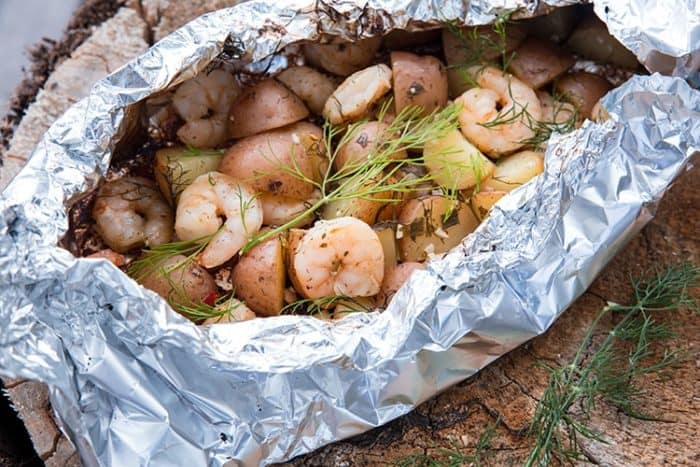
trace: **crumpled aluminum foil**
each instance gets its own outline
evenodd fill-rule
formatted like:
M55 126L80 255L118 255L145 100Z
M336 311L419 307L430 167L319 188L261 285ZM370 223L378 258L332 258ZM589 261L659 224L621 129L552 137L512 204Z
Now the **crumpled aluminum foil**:
M316 40L321 33L356 39L398 27L423 28L442 20L458 20L468 24L488 23L497 13L522 5L526 16L573 1L518 2L514 1L433 2L404 0L323 2L301 0L282 2L251 2L206 15L164 39L142 56L104 80L51 127L27 165L0 198L0 322L0 373L48 382L52 404L63 429L77 446L84 465L183 465L264 464L281 461L388 422L534 336L543 332L589 285L614 254L650 219L657 201L700 146L700 95L680 79L656 75L634 78L605 97L611 120L599 126L589 122L576 132L554 138L546 155L546 172L502 200L489 217L461 246L412 276L383 313L354 314L335 324L306 317L284 316L200 329L172 311L162 299L142 288L106 260L77 259L55 245L67 229L66 205L94 186L108 167L112 150L127 129L135 103L196 73L225 49L248 63L284 66L284 56L272 56L285 45L301 39ZM638 13L649 1L596 1L617 36L639 54L655 52L697 56L698 15L678 19L676 6L692 11L693 0L657 4L655 18L677 18L674 23L651 28Z

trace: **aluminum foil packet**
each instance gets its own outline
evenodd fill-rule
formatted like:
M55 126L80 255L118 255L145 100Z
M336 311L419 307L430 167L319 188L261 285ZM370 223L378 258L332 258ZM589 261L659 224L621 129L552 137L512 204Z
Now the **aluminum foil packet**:
M472 1L348 0L333 1L253 1L203 16L170 35L142 56L95 85L90 95L68 111L50 128L25 168L0 197L0 373L49 383L51 401L62 428L76 445L84 465L255 465L282 461L380 425L406 413L425 400L545 330L584 291L615 253L652 217L655 204L700 146L700 95L682 79L659 75L635 76L603 100L611 118L605 124L586 123L581 129L550 141L544 173L503 199L485 222L458 247L413 275L383 313L354 314L334 324L309 317L285 316L200 328L178 315L158 296L143 288L106 260L76 258L56 245L68 228L67 207L81 194L93 189L109 166L111 153L133 122L136 103L193 75L222 54L246 67L272 69L287 65L282 48L299 40L333 36L354 40L400 28L417 30L448 21L484 25L504 11L518 8L519 17L529 17L575 1ZM660 56L668 72L690 79L700 52L700 23L694 1L600 0L593 7L615 35L654 71Z

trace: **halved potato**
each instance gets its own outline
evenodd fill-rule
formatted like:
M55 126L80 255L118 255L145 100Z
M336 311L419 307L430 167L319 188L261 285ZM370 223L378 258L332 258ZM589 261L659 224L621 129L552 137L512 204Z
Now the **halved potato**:
M373 185L377 185L378 182L370 181L361 189L357 184L350 182L346 182L344 186L340 189L339 196L349 196L343 199L336 199L329 202L324 206L321 212L321 218L329 220L344 217L353 217L361 220L370 225L375 223L378 212L386 202L381 200L391 200L394 194L388 190L379 192L366 196L352 196L362 190L367 190ZM343 180L339 183L343 184Z
M336 89L326 102L323 111L323 116L334 124L340 124L347 121L353 121L363 117L382 96L391 89L392 70L384 64L379 64L364 69L351 75Z
M312 112L317 115L321 115L326 101L336 88L336 84L327 76L307 66L296 66L285 70L277 76L277 79L285 85L295 94L300 97Z
M474 194L471 199L471 206L473 211L479 220L482 221L487 217L488 213L493 205L504 196L508 193L505 191L493 191L485 190Z
M555 89L563 98L576 106L583 118L592 118L592 109L602 96L606 94L613 86L604 78L595 74L584 72L575 72L563 76L556 81L554 85Z
M258 199L262 205L263 215L263 224L270 226L278 226L283 225L297 218L306 212L311 205L320 198L320 192L314 192L314 195L308 200L300 200L284 196L264 192L259 194ZM313 213L309 212L306 216L298 220L295 225L301 227L311 224L314 218Z
M234 138L241 138L288 125L308 117L309 112L302 100L281 83L274 79L267 79L244 90L242 94L233 102L229 116L229 135Z
M401 225L398 229L397 234L401 261L421 262L426 260L433 254L443 253L457 245L478 226L478 221L467 204L458 202L439 195L432 195L424 198L408 200L405 204L398 219Z
M409 278L413 272L413 271L425 269L425 264L416 262L406 262L396 265L385 273L384 279L379 293L376 297L377 306L387 306L393 296Z
M264 316L274 316L279 314L284 305L284 295L286 275L282 244L279 236L275 236L257 245L241 256L232 273L232 282L236 297L245 302L247 306L257 314Z
M355 165L362 162L373 152L376 157L377 153L377 147L396 136L388 134L389 124L376 121L370 121L356 128L352 135L351 140L339 147L333 163L336 170L340 170L349 163ZM404 159L408 156L405 150L399 150L389 156L392 159Z
M492 176L481 185L481 190L490 190L508 192L522 185L544 171L544 158L543 153L534 151L522 151L497 161L498 162Z
M555 44L541 39L529 38L516 49L515 54L509 65L509 70L517 77L533 89L537 89L551 82L557 77L566 72L575 62L573 55L560 48Z
M294 268L294 256L301 240L306 235L307 230L296 228L292 228L287 231L284 243L285 255L285 262L288 275L293 286L296 291L302 290L301 286Z
M211 297L216 297L217 289L214 279L205 269L193 261L188 261L184 255L175 255L157 263L151 273L144 277L138 278L138 282L143 286L155 292L166 300L174 307L178 305L192 306L200 304Z
M217 170L224 154L218 151L193 150L183 147L173 147L157 150L155 157L154 174L157 183L166 200L173 206L176 202L181 192L199 176L205 173Z
M304 44L303 48L304 54L310 63L317 68L321 68L334 74L342 76L347 76L371 64L381 44L381 37L375 37L358 41L354 43L341 42L328 44L318 44L312 43Z
M435 183L446 188L462 190L473 187L492 175L495 169L495 165L467 140L459 130L455 129L450 132L443 138L431 141L425 144L423 152L423 159Z
M395 224L389 223L384 223L382 224L378 224L372 227L381 242L384 253L385 269L385 273L396 266L398 259L396 240L396 228Z
M437 58L430 56L420 56L406 52L392 52L390 56L393 80L393 87L395 107L397 114L409 106L416 106L423 109L423 115L427 115L433 111L446 105L448 97L448 86L446 70L443 64Z
M317 155L314 150L309 151L303 142L311 138L322 142L322 129L308 122L300 122L289 126L248 137L241 140L228 149L219 167L219 171L246 182L257 192L268 192L301 200L305 200L311 197L315 186L296 175L304 174L302 176L318 181L320 180ZM290 170L298 170L300 174L289 173Z

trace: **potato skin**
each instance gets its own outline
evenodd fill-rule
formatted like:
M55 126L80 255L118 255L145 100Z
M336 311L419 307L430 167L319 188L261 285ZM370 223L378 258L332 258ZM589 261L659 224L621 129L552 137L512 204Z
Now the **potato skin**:
M205 299L211 295L217 293L217 288L213 278L204 268L192 261L185 265L169 272L166 278L159 273L161 268L166 268L185 261L186 257L182 255L174 255L157 265L153 272L147 276L138 280L141 285L155 292L169 302L171 306L200 304Z
M568 70L575 62L573 55L560 48L555 43L535 38L529 38L516 49L515 54L509 65L509 70L518 78L533 89L538 89L548 84Z
M294 167L295 162L302 174L317 181L319 175L317 155L305 149L304 139L315 138L322 142L322 129L310 123L300 122L290 126L247 137L234 144L225 154L219 167L219 171L250 184L255 191L268 192L301 200L305 200L312 196L314 186L292 175L281 171L280 167Z
M592 115L592 110L595 105L600 99L604 95L613 87L605 78L591 73L583 72L575 72L563 76L556 81L554 86L557 92L566 100L577 106L580 114L585 118L591 119Z
M236 296L258 315L263 316L274 316L279 314L284 305L284 294L286 275L281 238L276 236L257 245L241 256L237 264L233 269L231 277Z
M229 135L234 138L241 138L288 125L308 117L309 112L302 100L281 83L274 79L266 79L249 88L245 89L241 95L233 102L229 116Z
M312 43L304 44L303 48L304 54L309 62L315 67L319 68L340 76L347 76L371 64L377 51L381 45L381 37L367 38L354 43L345 42L328 44L316 44Z
M301 98L311 111L317 115L321 115L326 101L336 88L336 84L327 76L307 66L298 66L289 68L285 70L277 76L277 79L290 89L294 94Z
M412 262L405 262L395 266L385 273L384 279L379 293L376 297L376 302L378 306L386 307L393 296L410 277L413 271L426 269L424 263Z
M482 221L487 217L490 210L493 205L504 196L508 193L505 191L494 191L484 190L474 194L471 199L471 206L474 213L480 222Z
M420 56L406 52L392 52L390 56L393 80L393 88L396 112L399 113L408 106L417 106L423 108L423 116L446 105L448 97L448 85L446 69L440 60L431 56Z
M387 131L389 124L377 121L369 121L356 129L350 141L338 148L338 151L333 163L336 170L341 170L347 163L358 163L365 159L372 151L376 151L377 145L391 138ZM391 159L404 159L408 156L404 149L391 155Z
M400 228L397 234L401 261L422 262L429 258L430 253L438 254L446 252L461 242L463 238L474 230L478 225L478 221L467 204L459 203L454 207L451 214L445 220L445 215L454 202L440 195L433 195L422 198L406 201L399 216Z

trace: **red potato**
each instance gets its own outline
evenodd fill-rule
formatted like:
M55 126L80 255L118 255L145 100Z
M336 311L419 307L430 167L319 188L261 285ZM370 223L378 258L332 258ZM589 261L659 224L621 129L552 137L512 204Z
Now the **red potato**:
M576 106L583 118L591 118L593 108L603 95L614 87L604 78L591 73L583 72L575 72L563 76L555 82L555 89L562 97Z
M424 163L430 172L435 183L445 188L461 190L472 188L490 176L495 169L495 165L467 140L461 132L455 129L450 132L442 138L426 143L423 152Z
M544 171L544 156L542 152L529 151L522 151L499 160L491 177L483 182L481 186L482 191L489 190L507 192L511 191L527 182Z
M306 234L307 230L296 228L292 228L287 231L284 240L284 254L286 269L291 283L295 291L299 291L303 289L298 279L298 276L294 267L294 256L301 241Z
M371 225L375 223L379 210L394 196L393 192L387 190L381 191L365 196L351 196L359 191L358 184L349 182L338 192L342 196L348 195L350 197L329 201L323 208L320 216L324 219L333 219L345 217L352 217L361 220L367 224ZM378 185L377 181L372 180L364 185L364 190Z
M517 48L527 35L527 25L523 23L509 23L506 26L505 41L503 45L501 38L492 25L478 26L465 26L456 31L450 28L443 29L442 36L444 54L448 65L472 65L478 62L488 62L499 58L502 52L509 53Z
M336 83L327 76L309 67L301 66L288 68L277 76L277 79L290 89L294 94L301 98L311 111L317 115L321 115L326 101L336 88Z
M174 205L181 192L199 176L206 173L217 170L224 154L218 151L198 151L182 147L170 147L156 150L154 165L154 175L162 194L170 204Z
M137 280L141 285L155 292L166 300L173 306L180 305L191 306L201 304L204 300L217 295L217 288L213 277L202 267L192 261L188 261L184 255L174 255L156 265L150 274ZM183 265L163 275L160 271L165 271L179 264Z
M575 62L573 55L560 48L551 42L535 38L529 38L516 49L515 54L509 65L509 70L518 78L534 89L542 87L550 83L557 77L566 72Z
M248 307L260 316L274 316L279 314L284 305L284 297L286 277L282 243L278 235L257 245L241 256L232 273L232 282L236 297L245 302Z
M247 182L257 192L268 192L301 200L309 199L313 194L314 186L294 175L285 172L284 168L296 168L308 178L318 180L319 175L317 154L305 147L304 141L308 139L322 141L322 129L310 123L300 122L289 126L242 139L231 147L225 154L218 171Z
M527 21L528 27L530 34L541 39L550 40L556 43L561 43L567 39L571 34L574 28L581 17L581 10L579 4L567 7L560 7L548 14L537 17Z
M385 269L385 274L396 266L398 261L398 255L396 241L396 226L392 223L376 224L372 227L381 242L384 253Z
M406 52L392 52L390 56L393 80L393 87L395 107L397 114L409 106L417 106L423 108L423 116L446 105L448 97L448 86L446 68L437 58L430 56L420 56Z
M478 226L478 221L468 205L451 200L439 195L432 195L419 199L413 199L406 202L400 214L399 221L401 225L397 231L399 250L401 261L420 262L424 261L432 255L446 252L458 244Z
M365 116L372 107L376 103L391 89L392 70L383 63L366 68L351 75L340 85L326 101L322 115L332 123L337 125L345 122L357 120Z
M372 62L381 44L381 37L364 39L354 43L345 42L326 44L314 44L312 43L304 44L303 48L304 54L308 60L314 67L323 69L334 74L341 76L348 76L357 71L369 66Z
M487 217L490 210L495 203L508 193L505 191L493 191L483 190L473 195L470 201L472 209L479 221L483 221Z
M234 138L242 138L269 130L282 127L299 121L307 117L309 112L302 100L282 84L274 79L267 79L247 89L233 102L229 116L229 135Z
M390 300L401 287L410 277L413 271L426 269L424 263L412 262L404 262L393 267L386 273L379 293L376 297L376 302L378 306L385 307L389 305Z
M360 163L369 156L373 151L376 156L377 146L394 137L388 133L389 124L376 121L370 121L360 126L353 131L352 138L345 144L338 148L337 153L333 162L335 169L339 171L349 163L354 164ZM400 150L389 156L393 159L404 159L408 156L405 150Z
M311 205L318 200L320 196L320 192L315 192L313 197L308 200L301 200L265 192L259 194L258 199L262 205L263 215L263 225L274 226L280 226L297 218L309 209ZM302 227L311 224L314 220L313 213L309 213L301 219L297 220L295 226Z
M567 44L574 52L584 57L598 62L609 63L624 68L631 69L635 69L640 66L636 56L609 33L606 26L596 15L591 13L582 20L568 39Z

